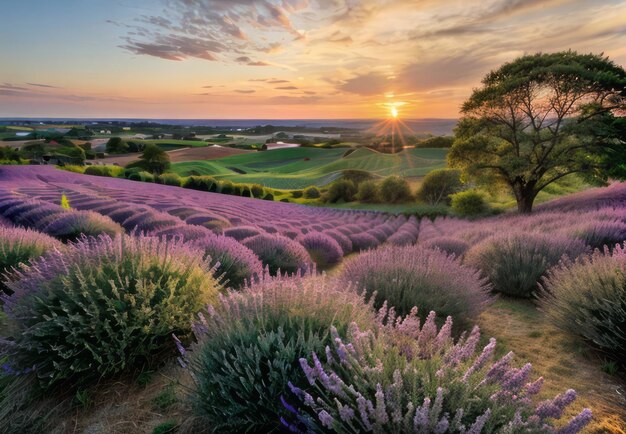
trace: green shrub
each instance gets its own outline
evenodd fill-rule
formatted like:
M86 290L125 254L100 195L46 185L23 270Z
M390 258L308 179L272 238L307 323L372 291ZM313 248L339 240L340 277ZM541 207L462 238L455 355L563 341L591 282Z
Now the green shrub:
M224 194L233 194L234 189L234 185L231 181L227 180L221 180L219 181L218 182L218 192Z
M312 199L319 198L321 195L320 190L315 186L308 186L303 192L304 197L308 199Z
M422 201L433 205L437 205L441 203L450 204L451 200L449 196L459 191L462 185L460 177L460 171L453 169L438 169L430 172L425 176L419 189L417 195L418 199Z
M262 198L263 200L272 201L274 200L274 196L270 193L267 194Z
M330 184L325 196L325 200L328 202L335 203L340 201L349 202L353 201L357 192L356 186L353 181L340 179Z
M295 198L299 198L303 197L303 193L304 194L302 190L295 190L291 192L292 197Z
M288 381L301 388L308 384L300 366L299 358L309 359L312 351L321 351L333 341L328 329L333 325L343 337L352 321L364 326L374 323L373 312L354 291L338 286L324 276L307 279L293 278L265 279L251 287L230 294L213 307L211 315L205 317L206 323L195 329L197 341L190 356L189 367L195 381L194 387L190 395L192 406L202 426L209 426L217 432L280 432L280 417L286 413L279 399L289 393Z
M106 144L106 152L111 154L118 153L124 153L129 152L129 148L127 143L119 137L111 137Z
M352 181L356 185L360 184L361 182L374 179L374 176L369 171L354 169L346 169L342 171L342 179Z
M623 366L626 365L626 246L616 246L612 253L606 248L603 255L598 249L590 256L584 256L575 261L567 261L549 271L542 284L540 295L540 306L550 320L558 327L592 345Z
M83 174L89 166L70 165L66 165L61 167L63 168L62 169L70 172Z
M495 291L508 295L527 298L533 296L539 281L549 268L557 264L564 254L574 258L589 251L582 241L553 234L523 233L501 233L485 239L467 251L465 258L465 263L478 269L489 279L493 286Z
M155 178L155 182L160 184L174 186L181 186L183 181L182 179L178 174L174 173L165 173L160 175L159 175Z
M367 180L369 181L364 181L359 184L356 199L361 202L368 203L375 203L380 202L380 194L378 186L376 182L372 180Z
M449 148L453 146L454 140L454 136L433 136L435 137L430 137L419 141L415 146L418 148Z
M97 165L87 166L84 171L85 174L90 175L100 176L107 177L118 177L124 172L124 168L118 166L110 165L103 166Z
M477 190L468 190L456 193L450 196L452 209L455 214L462 217L473 217L483 215L489 212L489 206L485 199L485 194Z
M71 386L79 386L124 371L131 370L171 346L171 333L186 335L190 330L192 317L208 302L214 300L221 287L213 276L211 267L200 251L193 249L179 241L166 241L143 236L131 237L123 236L114 237L85 238L61 251L55 250L16 273L16 279L7 285L15 294L6 302L5 309L11 336L4 336L10 343L7 355L12 369L19 372L33 368L42 391L63 382Z
M394 203L406 202L411 200L412 196L408 182L404 178L394 175L392 175L384 179L380 186L380 193L381 197L385 202Z
M217 192L218 181L214 178L210 176L191 176L184 178L182 185L183 187L195 190Z
M261 198L264 194L264 188L262 185L258 184L253 184L249 186L252 194L252 197L257 198Z

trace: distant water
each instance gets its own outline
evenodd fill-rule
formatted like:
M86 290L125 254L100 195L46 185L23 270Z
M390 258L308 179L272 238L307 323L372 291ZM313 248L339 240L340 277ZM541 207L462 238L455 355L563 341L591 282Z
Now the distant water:
M357 130L368 130L380 122L379 120L363 119L308 119L292 120L270 119L149 119L127 118L84 118L80 119L66 118L0 118L0 124L12 121L52 122L71 121L80 124L88 124L92 122L150 122L173 125L190 126L202 126L226 128L247 128L262 125L269 125L289 127L322 128L347 128ZM457 123L457 119L403 119L404 124L416 133L430 133L438 135L450 134Z

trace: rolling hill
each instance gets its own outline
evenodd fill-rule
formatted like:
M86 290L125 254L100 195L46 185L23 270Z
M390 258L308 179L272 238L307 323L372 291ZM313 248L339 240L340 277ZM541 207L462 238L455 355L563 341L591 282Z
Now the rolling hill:
M172 170L182 176L197 175L208 175L243 183L258 183L269 187L283 189L297 189L312 185L323 186L339 178L343 170L354 169L367 171L378 177L385 177L393 174L409 177L423 176L431 170L445 166L446 149L423 148L419 149L406 149L396 154L384 154L370 149L362 148L356 150L307 148L290 148L263 152L257 152L231 156L208 161L191 161L172 164Z

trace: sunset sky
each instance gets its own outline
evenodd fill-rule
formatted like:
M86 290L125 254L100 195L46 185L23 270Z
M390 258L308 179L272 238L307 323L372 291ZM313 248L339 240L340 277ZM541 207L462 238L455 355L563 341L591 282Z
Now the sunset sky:
M3 0L0 30L0 117L22 116L43 117L247 118L268 119L319 118L379 118L387 116L393 105L404 118L457 118L459 106L488 70L525 53L572 49L581 52L603 52L620 65L626 65L626 1L592 0L205 0L201 1L183 0Z

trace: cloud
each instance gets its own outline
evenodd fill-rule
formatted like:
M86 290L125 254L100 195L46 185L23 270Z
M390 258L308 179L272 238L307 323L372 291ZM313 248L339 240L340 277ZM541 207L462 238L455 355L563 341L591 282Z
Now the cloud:
M37 87L48 88L59 88L59 87L51 85L46 84L34 83L25 83L28 85Z
M28 89L23 87L12 85L14 84L7 83L3 83L5 84L0 84L0 90L13 91L13 92L20 91L27 91Z
M275 88L275 89L280 90L296 90L299 88L295 86L280 86Z
M269 103L273 104L282 105L289 105L310 104L314 104L319 102L323 99L318 96L299 96L279 95L281 96L276 96L269 99Z
M271 84L276 84L287 83L291 82L289 80L279 79L274 79L266 81Z
M278 3L274 0L168 0L162 15L140 15L133 23L121 25L111 21L115 25L126 27L128 31L122 39L126 42L120 47L135 54L152 56L168 60L180 61L189 58L198 58L211 61L216 60L219 54L234 54L234 61L252 66L270 66L269 62L254 60L237 53L248 51L275 53L281 49L282 43L263 37L250 38L248 32L261 32L266 33L285 32L295 39L301 39L302 35L293 25L289 16L307 6L308 2L286 0ZM261 48L254 41L267 40ZM247 61L239 60L245 57ZM220 59L227 60L227 56Z
M243 94L251 94L256 92L255 90L247 89L236 89L235 92Z

